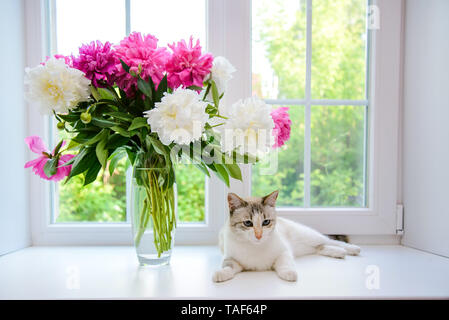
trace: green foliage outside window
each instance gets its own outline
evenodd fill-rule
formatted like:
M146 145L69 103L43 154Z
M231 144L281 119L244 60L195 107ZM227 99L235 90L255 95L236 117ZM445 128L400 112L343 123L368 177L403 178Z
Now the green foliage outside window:
M365 206L364 194L365 106L311 106L311 206ZM360 100L365 99L365 43L366 39L365 22L366 1L358 0L326 1L313 1L312 20L312 60L311 91L312 99L347 99ZM289 99L301 99L305 98L306 40L306 12L305 1L301 1L301 6L292 12L291 1L253 0L253 8L257 23L253 31L253 36L264 45L266 55L277 81L277 96L268 98ZM278 204L285 206L303 206L304 138L304 106L290 106L290 113L292 120L292 138L279 154L279 171L273 176L266 176L259 174L259 164L253 168L252 189L254 195L264 195L276 188L281 189ZM252 87L256 94L267 96L259 82L255 82ZM253 79L259 79L264 75L253 75Z

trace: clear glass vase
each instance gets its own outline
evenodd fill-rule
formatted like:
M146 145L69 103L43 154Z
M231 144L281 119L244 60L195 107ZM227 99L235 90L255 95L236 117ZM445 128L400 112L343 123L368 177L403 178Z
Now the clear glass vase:
M133 175L131 193L131 207L133 236L137 255L140 265L165 265L169 263L174 242L176 223L176 185L174 182L174 169L170 166L156 166L150 161L137 160L133 169Z

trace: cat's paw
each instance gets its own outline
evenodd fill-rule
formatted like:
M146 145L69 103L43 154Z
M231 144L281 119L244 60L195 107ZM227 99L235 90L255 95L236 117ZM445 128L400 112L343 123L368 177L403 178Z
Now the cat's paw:
M224 268L215 272L212 279L215 282L223 282L232 279L234 276L234 274L231 268L227 267Z
M283 268L276 271L279 277L284 280L293 282L297 281L298 276L296 270L287 268Z
M345 251L346 251L348 255L350 255L355 256L360 254L361 248L355 245L351 244L347 244L345 247Z

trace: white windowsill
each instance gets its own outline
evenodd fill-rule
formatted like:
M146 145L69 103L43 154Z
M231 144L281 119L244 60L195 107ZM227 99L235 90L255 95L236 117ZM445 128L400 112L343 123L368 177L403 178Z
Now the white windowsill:
M212 273L221 264L221 254L216 246L181 246L175 247L170 266L157 268L139 267L132 247L31 247L0 257L0 299L106 299L110 298L143 299L185 298L190 299L286 299L309 298L377 298L426 297L449 298L449 259L398 245L370 246L362 246L362 254L358 257L350 257L340 260L319 256L308 256L296 259L299 281L295 283L289 283L281 280L272 272L247 272L239 274L231 281L215 285L211 280ZM367 269L370 265L379 266L380 289L370 290L366 287ZM76 289L76 272L79 272L79 289Z

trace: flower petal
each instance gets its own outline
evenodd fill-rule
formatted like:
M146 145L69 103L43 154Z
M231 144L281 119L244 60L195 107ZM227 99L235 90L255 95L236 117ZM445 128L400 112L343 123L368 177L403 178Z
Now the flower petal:
M30 136L25 138L25 141L32 152L39 154L42 154L42 152L48 152L41 138L37 136Z

